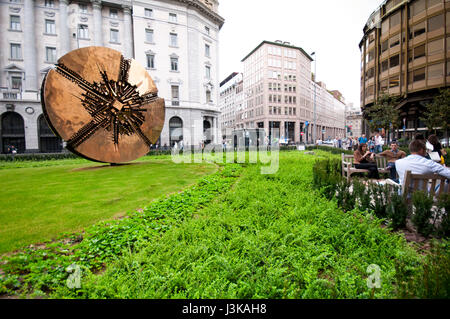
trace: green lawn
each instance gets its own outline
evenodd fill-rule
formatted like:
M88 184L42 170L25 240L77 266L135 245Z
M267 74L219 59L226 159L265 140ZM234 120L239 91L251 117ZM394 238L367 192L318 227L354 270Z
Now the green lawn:
M78 231L98 221L124 215L128 212L142 208L158 197L179 191L197 181L203 176L216 170L216 166L209 164L175 164L167 157L144 157L131 164L113 167L108 165L81 160L65 160L41 162L0 163L0 253L11 251L28 244L37 243L57 237L60 233Z

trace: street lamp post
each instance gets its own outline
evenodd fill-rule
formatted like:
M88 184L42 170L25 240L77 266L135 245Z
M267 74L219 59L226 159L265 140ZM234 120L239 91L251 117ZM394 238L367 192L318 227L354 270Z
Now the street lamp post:
M316 135L317 131L316 122L316 81L317 75L316 71L317 63L317 56L315 52L312 52L311 55L312 57L314 54L315 58L314 63L315 64L314 77L314 107L313 124L314 128L313 129L313 144L317 143L316 142Z

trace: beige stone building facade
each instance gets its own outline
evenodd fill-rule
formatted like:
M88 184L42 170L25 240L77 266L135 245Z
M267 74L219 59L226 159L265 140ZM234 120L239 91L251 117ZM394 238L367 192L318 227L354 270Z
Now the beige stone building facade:
M146 68L158 87L158 95L166 100L166 117L159 144L170 146L184 138L184 144L197 146L204 142L219 142L220 130L218 118L219 82L218 74L219 60L219 32L225 20L218 14L219 1L214 0L6 0L0 0L0 153L5 153L8 145L13 145L21 152L57 152L62 150L63 142L52 133L43 117L40 99L40 86L47 71L52 68L59 58L71 50L88 46L104 46L120 51L127 58L133 58ZM175 134L181 127L187 134ZM205 137L205 131L212 132Z
M450 82L450 0L386 0L372 13L363 29L364 35L360 43L361 57L361 106L364 111L370 108L381 94L387 94L399 97L400 121L405 123L405 130L400 129L404 123L397 123L400 125L399 136L410 138L419 131L426 132L427 128L420 118L426 109L426 105L439 93L439 88L448 87Z
M335 98L332 93L328 92L324 83L311 81L311 63L313 59L302 48L292 45L288 42L277 41L273 42L263 41L242 60L244 68L243 77L243 91L244 97L243 108L237 112L235 129L248 129L263 128L268 139L279 138L288 143L304 143L312 141L314 126L314 101L316 101L316 133L317 139L345 137L345 107L344 103ZM272 134L279 129L279 137Z

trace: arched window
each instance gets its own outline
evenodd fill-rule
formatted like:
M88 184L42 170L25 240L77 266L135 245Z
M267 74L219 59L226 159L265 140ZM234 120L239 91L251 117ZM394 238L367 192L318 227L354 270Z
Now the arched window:
M44 116L40 115L38 119L38 126L39 144L40 152L47 153L58 152L62 152L62 140L58 137L54 135L54 134L48 125L46 120Z
M206 120L204 120L203 123L203 127L204 141L205 145L210 144L212 139L211 136L211 125L210 121Z
M175 116L170 119L169 124L169 129L170 137L169 135L170 141L170 146L172 147L174 146L176 142L180 142L183 138L183 123L182 119L176 116Z
M21 153L25 151L25 138L24 121L21 115L17 113L13 112L5 112L1 117L1 135L2 153L8 153L9 146L14 146L18 153Z

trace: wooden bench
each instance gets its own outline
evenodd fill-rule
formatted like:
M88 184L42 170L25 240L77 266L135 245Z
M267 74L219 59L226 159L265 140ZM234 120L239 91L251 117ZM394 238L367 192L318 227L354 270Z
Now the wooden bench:
M436 200L445 194L450 194L450 180L440 175L434 174L412 174L410 170L405 173L404 181L402 187L402 194L407 203L411 204L412 194L417 191L423 191L427 193Z
M352 155L346 155L342 152L342 176L348 180L346 181L350 181L350 178L352 174L357 173L369 173L369 169L359 169L355 168L354 163L354 156ZM387 159L383 156L376 155L375 157L375 161L377 164L378 169L379 173L389 173L390 171L391 170L387 168Z

